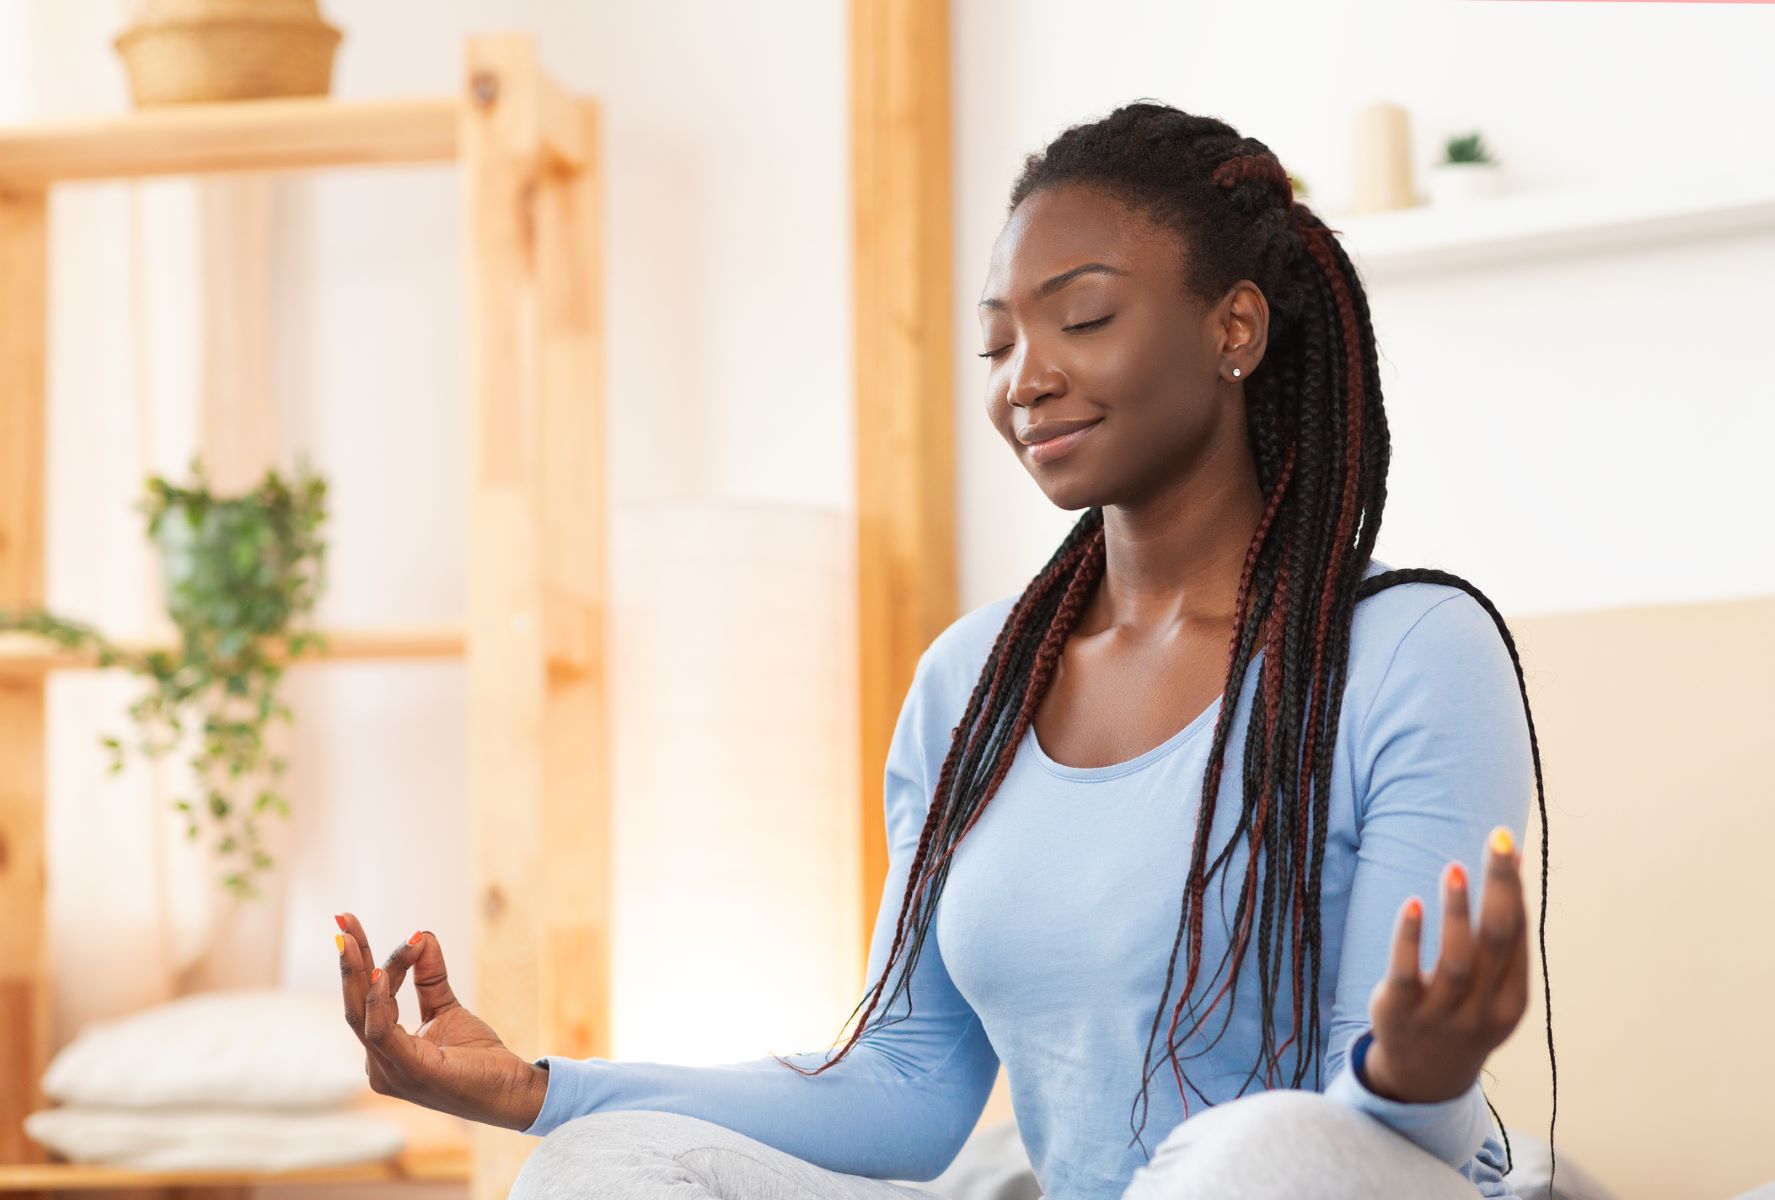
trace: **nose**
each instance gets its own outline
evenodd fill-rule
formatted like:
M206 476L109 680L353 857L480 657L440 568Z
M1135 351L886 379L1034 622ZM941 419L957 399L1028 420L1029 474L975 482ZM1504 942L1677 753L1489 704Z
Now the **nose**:
M1024 407L1032 405L1048 396L1062 393L1065 389L1065 378L1051 365L1039 360L1032 354L1027 352L1012 377L1008 393L1009 402L1014 406Z

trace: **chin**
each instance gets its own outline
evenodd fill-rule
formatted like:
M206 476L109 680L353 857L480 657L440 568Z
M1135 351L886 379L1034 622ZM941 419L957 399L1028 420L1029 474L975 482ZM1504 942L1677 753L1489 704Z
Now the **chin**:
M1075 479L1037 479L1038 486L1049 501L1064 511L1078 511L1108 503L1103 497L1105 490L1099 481L1082 477Z

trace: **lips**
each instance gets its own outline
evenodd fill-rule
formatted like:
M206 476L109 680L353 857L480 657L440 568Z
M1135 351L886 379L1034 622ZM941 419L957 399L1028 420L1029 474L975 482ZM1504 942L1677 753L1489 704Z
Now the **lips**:
M1085 428L1097 423L1101 418L1094 419L1050 420L1024 427L1016 433L1017 440L1026 445L1035 445Z
M1088 439L1091 431L1101 420L1088 422L1069 432L1031 443L1026 447L1026 453L1031 462L1038 464L1050 463L1072 452L1075 447Z

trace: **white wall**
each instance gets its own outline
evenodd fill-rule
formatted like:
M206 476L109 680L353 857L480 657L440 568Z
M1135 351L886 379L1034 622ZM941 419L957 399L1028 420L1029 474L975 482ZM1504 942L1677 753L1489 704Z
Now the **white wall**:
M334 92L347 98L452 91L466 32L531 29L552 72L604 100L609 176L607 277L612 491L622 513L667 527L672 504L712 498L843 511L851 496L849 161L844 4L837 0L623 4L327 0L324 10L346 30ZM1348 111L1378 97L1412 109L1421 164L1443 134L1479 126L1522 186L1775 170L1760 118L1775 107L1775 10L1766 6L1539 3L1242 4L956 0L954 22L957 397L963 607L1018 589L1050 554L1075 515L1052 509L985 422L974 303L1020 160L1067 126L1145 94L1218 115L1270 144L1331 212L1347 188ZM1371 291L1394 430L1394 472L1379 556L1464 573L1512 612L1772 591L1775 559L1759 550L1770 503L1759 470L1772 429L1765 345L1775 241L1762 236L1388 283ZM279 184L275 372L290 447L309 450L335 481L332 622L452 620L463 608L459 198L448 170L412 168ZM128 504L143 467L178 468L194 434L183 262L190 249L191 194L171 183L71 190L55 209L51 600L76 614L134 620L146 563ZM358 668L302 682L297 851L280 978L320 987L332 972L330 911L354 906L386 943L422 924L465 946L469 927L461 764L437 750L460 740L463 702L458 668ZM152 833L145 778L114 785L92 769L91 739L130 694L100 680L58 679L53 712L57 953L66 979L102 969L127 982L167 948L140 944L167 901L125 879ZM0 67L28 36L28 70L0 70L0 120L120 111L127 103L110 40L121 9L109 0L0 4ZM849 915L815 926L778 896L773 931L742 987L769 1011L773 953L844 959ZM711 879L662 930L621 917L636 973L650 955L714 953L732 930L698 928L694 914L732 895L731 881ZM663 1030L705 1009L708 997L668 995L653 1027L618 984L617 1054L670 1055ZM632 769L619 763L619 853L638 878L672 854L661 812L622 814ZM693 1055L739 1058L795 1039L760 1023L730 1025ZM823 1044L854 996L808 1000L807 1045ZM806 810L759 811L760 838L807 829ZM113 842L65 836L109 813L136 813ZM63 1035L95 993L65 988ZM688 827L728 797L682 797ZM790 884L828 896L842 881L816 872ZM618 606L642 600L619 561ZM452 960L473 995L466 953Z
M1021 587L1050 555L1078 515L1052 508L986 421L976 302L1020 159L1071 126L1143 96L1219 117L1266 144L1312 188L1320 212L1334 213L1349 197L1349 113L1378 98L1409 108L1419 167L1438 158L1441 138L1477 127L1520 189L1640 180L1760 177L1775 185L1775 146L1764 126L1775 105L1775 8L1766 5L1554 3L1176 3L1165 0L962 0L954 9L956 320L963 598L971 606ZM1394 443L1389 493L1376 556L1397 566L1435 566L1469 578L1509 613L1775 592L1775 561L1763 530L1774 513L1765 470L1775 423L1775 377L1767 369L1775 231L1615 255L1559 259L1377 284L1369 292Z
M455 92L466 34L528 30L553 75L602 101L605 162L607 342L617 622L642 619L653 580L695 578L687 554L718 564L707 530L755 550L753 574L667 598L706 640L673 647L654 626L616 647L618 930L613 1032L618 1056L722 1060L826 1044L855 999L857 865L841 849L856 842L851 613L850 211L845 7L820 0L739 6L678 0L642 5L326 0L322 11L345 30L332 91L347 99ZM449 167L419 167L280 178L273 199L271 374L288 461L305 452L331 479L329 625L375 625L458 621L465 607L461 195ZM187 182L70 188L54 201L50 595L52 606L118 627L143 622L154 607L133 499L148 468L182 472L196 435L195 196ZM231 974L310 989L337 988L330 913L348 907L363 916L380 954L417 926L438 931L464 999L473 1005L461 668L444 664L297 672L287 909L269 947L248 944ZM127 682L69 675L54 682L51 853L59 1042L87 1019L166 998L168 967L202 951L211 887L202 860L153 863L159 795L146 773L111 781L95 765L94 738L121 725ZM33 72L0 94L0 121L124 111L124 72L110 46L125 8L112 0L49 0L0 11L1 28L31 37ZM658 891L689 868L674 839L685 828L716 828L732 862L690 876L685 895ZM651 763L641 731L721 751L728 767L695 776L704 755ZM702 736L690 721L712 719L705 687L717 701L776 720L722 723L749 740ZM685 964L717 965L726 997L681 986ZM117 975L115 990L68 983Z

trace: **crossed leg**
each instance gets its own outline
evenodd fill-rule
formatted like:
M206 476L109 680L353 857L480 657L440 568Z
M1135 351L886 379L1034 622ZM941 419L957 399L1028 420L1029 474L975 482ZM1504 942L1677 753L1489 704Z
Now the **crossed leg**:
M1466 1176L1369 1115L1316 1091L1276 1088L1222 1102L1188 1117L1168 1133L1125 1188L1121 1200L1375 1200L1385 1197L1409 1197L1413 1200L1474 1200L1479 1190Z
M616 1111L589 1114L564 1123L548 1135L525 1162L508 1194L508 1200L938 1200L936 1194L913 1186L831 1171L701 1118L655 1111Z

